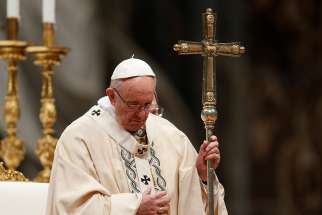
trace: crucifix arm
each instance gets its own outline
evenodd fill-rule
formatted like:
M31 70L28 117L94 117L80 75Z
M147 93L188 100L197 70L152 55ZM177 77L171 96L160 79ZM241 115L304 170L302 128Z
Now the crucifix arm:
M215 53L213 54L220 56L226 56L239 57L240 55L245 53L245 47L241 46L240 45L238 42L234 42L230 43L217 43L210 45L209 46L209 47L213 47L215 49Z
M173 48L174 48L174 50L178 52L179 55L198 54L202 54L203 52L203 47L202 43L198 42L184 41L179 41L177 45L176 43Z

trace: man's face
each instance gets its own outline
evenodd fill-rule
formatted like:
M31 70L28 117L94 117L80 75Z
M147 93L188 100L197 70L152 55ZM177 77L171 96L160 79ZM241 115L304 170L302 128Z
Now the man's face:
M121 126L125 129L129 131L135 131L144 126L148 116L149 112L149 107L152 101L154 96L155 86L155 80L151 77L137 77L124 80L120 87L116 89L110 88L107 89L107 93L113 106L115 107L115 111L117 119Z

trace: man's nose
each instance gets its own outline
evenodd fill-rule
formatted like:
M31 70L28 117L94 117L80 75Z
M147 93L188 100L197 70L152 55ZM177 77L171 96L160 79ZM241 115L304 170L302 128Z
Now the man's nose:
M147 118L146 117L148 113L149 113L149 111L144 109L140 109L139 111L138 109L137 116L141 119Z

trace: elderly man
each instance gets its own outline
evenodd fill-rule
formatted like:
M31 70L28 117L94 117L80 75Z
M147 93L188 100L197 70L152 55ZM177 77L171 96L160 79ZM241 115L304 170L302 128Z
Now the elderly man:
M207 177L206 161L210 159L216 169L220 160L220 154L216 137L212 135L210 144L203 143L198 154L184 133L179 130L167 120L149 113L156 86L156 78L150 66L142 60L131 58L121 62L115 69L112 75L110 87L105 90L108 97L103 98L85 114L66 128L58 142L54 159L49 191L47 214L54 215L72 214L77 215L98 215L102 214L115 215L153 215L157 214L180 215L202 215L207 213L207 194L205 188ZM221 215L227 214L224 199L224 190L214 174L214 196L216 212Z

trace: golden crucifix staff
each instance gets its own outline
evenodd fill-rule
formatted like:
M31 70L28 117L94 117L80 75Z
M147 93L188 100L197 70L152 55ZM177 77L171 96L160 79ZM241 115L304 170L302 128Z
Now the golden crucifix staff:
M203 39L201 42L181 41L177 44L174 45L174 49L180 55L199 54L203 56L203 81L202 98L203 108L201 113L201 117L204 123L206 132L206 139L209 143L210 136L214 134L215 121L217 120L217 113L216 106L217 102L216 97L216 86L215 57L220 55L223 56L239 56L245 52L245 48L241 46L237 42L229 43L217 43L214 37L215 33L216 19L216 14L209 8L202 14L203 30ZM211 161L207 161L207 186L208 198L209 214L214 215L214 203L213 182L214 170Z

